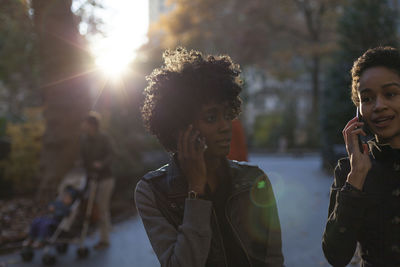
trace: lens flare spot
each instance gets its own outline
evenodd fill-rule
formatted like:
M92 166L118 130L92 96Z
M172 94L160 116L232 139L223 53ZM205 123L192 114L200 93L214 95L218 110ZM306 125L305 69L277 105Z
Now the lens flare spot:
M266 182L264 181L259 181L257 184L257 188L260 189L261 189L266 187Z
M270 205L271 205L273 198L271 198L271 186L268 178L266 174L261 174L256 180L250 191L250 196L253 203L255 205L259 207L266 207Z
M250 191L250 199L253 205L248 209L246 219L246 228L253 239L257 242L265 242L268 238L269 233L280 230L279 220L275 220L273 216L276 216L272 207L276 205L276 199L280 198L283 194L287 193L287 185L283 176L277 172L268 172L268 177L265 173L257 177Z

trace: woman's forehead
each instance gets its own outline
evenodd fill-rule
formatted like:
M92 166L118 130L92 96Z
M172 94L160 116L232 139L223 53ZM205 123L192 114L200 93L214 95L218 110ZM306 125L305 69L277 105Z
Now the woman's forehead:
M397 83L399 83L400 79L398 73L391 69L385 67L379 66L375 67L372 67L364 71L365 72L361 75L359 80L357 84L358 90L359 91L361 91L367 88L368 89L375 87L379 88L388 84Z
M201 106L200 111L201 113L213 111L223 110L229 107L229 103L226 101L224 102L219 102L221 103L214 102L210 102L205 104Z

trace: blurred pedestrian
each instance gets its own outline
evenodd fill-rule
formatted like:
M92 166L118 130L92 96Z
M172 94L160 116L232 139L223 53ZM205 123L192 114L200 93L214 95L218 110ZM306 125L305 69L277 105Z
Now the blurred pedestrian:
M261 169L247 163L227 160L232 133L232 121L240 112L241 102L239 95L241 90L240 71L239 66L234 64L228 56L204 56L199 52L180 48L164 53L164 66L155 70L148 78L149 83L145 91L145 100L142 110L145 125L172 154L170 163L145 175L137 185L135 196L136 205L153 248L162 266L262 266L279 267L283 266L283 257L281 249L281 230L273 191L269 179Z
M355 62L351 71L352 77L352 100L359 109L363 119L355 117L349 121L342 132L345 141L348 157L340 160L335 170L335 176L331 191L328 220L323 237L322 246L326 257L332 266L346 266L353 256L358 242L361 248L362 267L400 266L400 54L397 49L388 47L378 47L367 51L359 58ZM367 136L369 131L373 140L365 141L360 136Z
M86 174L92 187L96 184L96 196L95 201L97 205L99 216L99 223L100 237L98 243L93 247L96 249L101 249L106 248L110 245L109 232L111 227L110 214L110 202L115 183L115 179L112 175L111 168L113 153L109 137L100 131L100 115L92 111L84 120L82 125L83 133L81 141L81 154Z

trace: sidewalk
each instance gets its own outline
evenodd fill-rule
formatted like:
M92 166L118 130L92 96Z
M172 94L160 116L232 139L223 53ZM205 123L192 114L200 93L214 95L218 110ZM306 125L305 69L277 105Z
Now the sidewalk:
M85 259L78 259L76 255L76 246L70 246L66 255L57 255L57 262L55 266L60 267L110 267L114 266L123 267L155 267L160 265L151 247L141 221L138 217L133 217L114 226L111 235L111 245L108 250L96 251L91 247L96 243L95 237L89 237L86 243L90 250L89 256ZM31 263L23 263L18 252L8 255L0 256L0 267L6 267L43 266L41 261L42 255L42 251L36 251L34 259Z

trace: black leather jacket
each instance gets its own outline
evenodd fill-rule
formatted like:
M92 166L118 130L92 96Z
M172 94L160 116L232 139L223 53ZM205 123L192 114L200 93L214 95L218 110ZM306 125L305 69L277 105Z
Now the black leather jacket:
M227 218L249 262L249 266L260 266L279 267L283 266L283 256L281 250L281 230L275 200L269 179L258 167L234 161L228 161L233 191L230 192L225 211ZM179 229L193 228L189 225L197 222L184 222L185 226L182 226L187 208L188 187L186 180L181 174L175 162L171 160L171 163L144 176L137 188L136 195L137 206L150 240L162 266L181 266L170 262L185 262L191 266L205 266L196 262L185 261L190 257L189 253L199 253L200 248L191 250L185 246L186 254L176 250L165 256L171 246L178 247L177 242L184 242L193 238ZM214 211L212 210L210 220L202 223L209 223L211 229L207 254L194 257L204 259L206 266L226 266L226 257ZM161 232L165 233L164 239L169 239L169 231L173 234L171 238L177 241L160 249L165 240L158 236ZM145 191L149 185L156 201L149 201L145 205L146 199L153 197ZM169 223L163 227L163 221L156 216L158 210ZM196 246L198 239L187 243ZM172 224L176 232L169 229ZM205 216L198 214L200 220ZM183 238L179 237L180 234L186 236ZM160 232L160 228L165 229ZM196 234L194 238L201 234ZM175 261L171 258L179 259ZM205 200L199 201L210 202Z
M361 193L344 187L350 168L349 158L340 159L335 170L335 179L331 189L329 216L323 238L322 245L326 259L334 266L347 266L353 255L358 241L361 246L362 267L400 267L400 150L392 149L389 145L380 146L374 142L370 142L370 156L372 163L372 167L367 176Z

